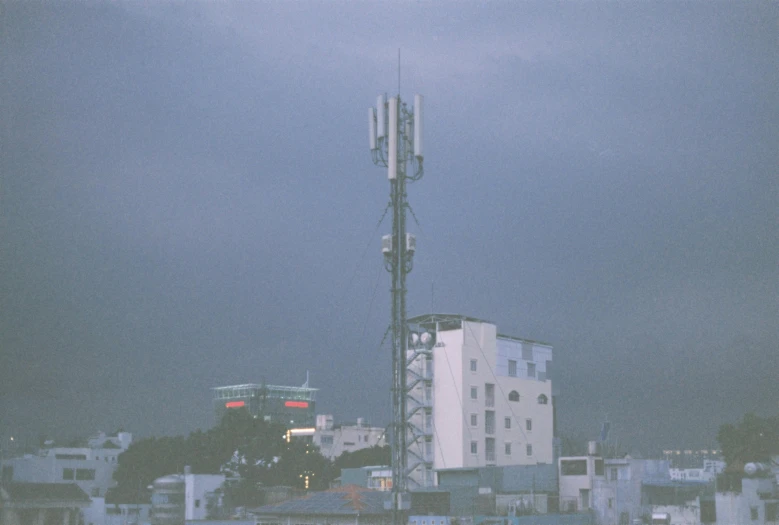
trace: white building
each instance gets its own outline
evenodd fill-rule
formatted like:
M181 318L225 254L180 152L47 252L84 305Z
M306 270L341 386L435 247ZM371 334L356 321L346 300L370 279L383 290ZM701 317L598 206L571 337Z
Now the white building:
M208 517L207 500L209 496L222 486L226 479L224 475L197 474L193 474L189 471L189 467L185 467L184 481L185 485L185 519L190 520L203 520Z
M548 373L552 359L552 347L544 343L498 334L496 325L487 321L456 315L429 314L409 319L413 331L407 355L408 414L411 430L408 459L410 488L436 485L434 473L437 469L553 463L553 425L552 386Z
M7 459L2 462L4 474L9 481L39 483L66 483L75 482L91 498L103 498L107 490L116 485L113 474L118 465L118 456L128 448L132 441L132 433L122 432L113 437L101 432L88 440L87 447L53 447L40 449L38 454L28 454L21 457Z
M375 446L386 446L385 428L381 427L373 427L366 425L363 418L358 418L356 424L348 424L334 425L333 415L319 413L316 417L316 425L313 435L313 443L319 447L321 454L329 459L333 460L345 452L351 452Z

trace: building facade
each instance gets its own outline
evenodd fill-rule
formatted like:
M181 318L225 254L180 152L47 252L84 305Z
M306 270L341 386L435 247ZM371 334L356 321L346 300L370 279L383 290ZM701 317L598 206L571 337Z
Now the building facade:
M345 452L354 452L362 449L386 445L386 430L382 427L372 427L366 424L363 418L358 418L356 423L335 425L333 416L328 414L318 414L316 418L316 424L312 442L319 447L321 454L329 459L333 460Z
M217 422L219 422L228 410L246 408L254 417L261 418L267 421L281 424L290 429L311 429L312 433L315 423L315 395L318 389L310 388L306 385L299 387L258 384L243 384L212 388L214 409Z
M549 375L552 359L552 347L544 343L498 334L496 324L460 315L430 314L410 319L411 333L407 357L408 413L410 425L409 448L410 489L436 485L435 471L442 469L553 463L553 442L554 424L552 385Z

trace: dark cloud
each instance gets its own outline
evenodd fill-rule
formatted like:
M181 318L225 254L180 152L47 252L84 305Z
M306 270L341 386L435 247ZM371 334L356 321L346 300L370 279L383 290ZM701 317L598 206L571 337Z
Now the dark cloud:
M4 248L0 257L0 409L4 426L15 432L83 433L122 426L142 434L182 433L211 424L209 386L257 380L300 385L307 369L320 392L319 407L341 418L369 417L381 425L389 419L389 355L381 343L388 313L388 280L376 248L389 223L377 228L388 193L385 173L369 162L364 114L379 92L397 90L397 49L402 48L401 92L426 94L426 177L410 189L419 242L409 298L411 315L434 309L492 319L503 332L554 343L562 429L596 435L600 419L609 416L624 442L641 450L711 444L718 425L751 410L775 414L779 400L766 371L775 368L778 306L777 120L776 6L772 4L579 4L552 8L543 4L331 4L239 3L80 5L10 3L3 12L3 135L0 217Z

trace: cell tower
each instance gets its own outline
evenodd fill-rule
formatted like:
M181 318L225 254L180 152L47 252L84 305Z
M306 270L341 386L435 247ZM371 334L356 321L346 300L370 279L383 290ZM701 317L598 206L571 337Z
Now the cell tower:
M422 109L423 97L416 94L411 109L399 96L388 98L379 94L376 107L369 109L369 141L373 163L386 168L390 185L390 202L393 214L392 234L383 236L382 247L385 267L392 277L391 294L392 303L391 322L392 354L392 397L393 417L391 426L392 470L392 483L391 499L385 503L385 508L393 512L393 525L405 524L405 516L410 508L410 497L408 491L408 436L410 428L407 419L407 363L408 329L406 322L406 275L411 271L416 244L415 236L406 232L406 210L408 206L406 190L406 184L421 179L423 175Z

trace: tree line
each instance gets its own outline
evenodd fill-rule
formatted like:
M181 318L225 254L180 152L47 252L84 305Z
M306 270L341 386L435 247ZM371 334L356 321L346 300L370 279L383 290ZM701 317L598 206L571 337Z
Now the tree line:
M113 490L112 498L117 501L130 502L148 501L147 487L157 478L170 474L183 473L185 465L194 474L224 474L231 480L229 495L234 505L249 505L257 503L258 486L287 486L300 489L325 490L339 474L341 469L372 465L389 465L391 455L389 446L368 448L354 452L346 452L333 461L324 457L315 445L294 438L289 443L286 438L287 429L282 425L255 418L245 409L229 410L218 425L204 432L198 429L185 437L152 437L134 441L128 449L119 456L117 468L113 474L118 486Z

